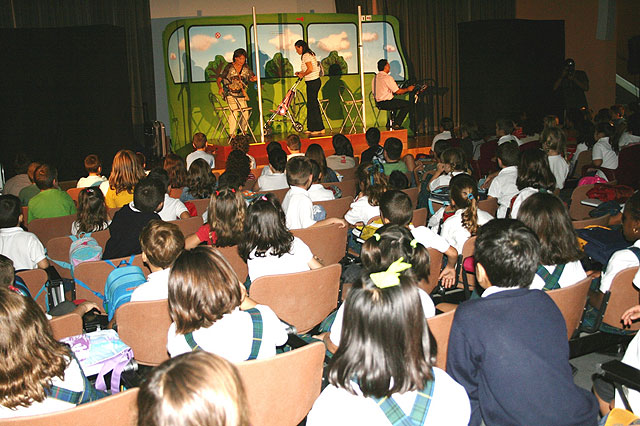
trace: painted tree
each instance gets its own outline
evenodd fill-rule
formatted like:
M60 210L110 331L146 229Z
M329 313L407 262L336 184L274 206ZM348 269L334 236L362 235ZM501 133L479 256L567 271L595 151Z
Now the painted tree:
M335 74L335 67L332 68L332 65L338 65L340 68L342 76L343 75L348 73L348 65L343 56L339 55L336 50L330 52L329 56L325 58L321 61L324 71L324 75L330 75Z
M210 61L205 69L205 81L216 81L218 77L222 72L228 63L225 58L221 55L215 55L214 61Z
M265 77L278 78L290 76L294 76L294 70L292 65L288 59L284 57L281 53L276 53L272 59L265 63Z

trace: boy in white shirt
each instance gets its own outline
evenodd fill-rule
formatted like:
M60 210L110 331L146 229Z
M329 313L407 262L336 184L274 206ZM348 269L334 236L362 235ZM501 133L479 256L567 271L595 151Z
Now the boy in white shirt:
M8 194L0 196L0 253L12 260L16 270L31 269L46 269L49 265L43 245L36 236L32 233L24 231L20 226L23 220L23 217L19 198L13 195Z
M147 301L168 299L168 281L171 266L180 253L183 251L185 243L184 236L177 225L157 220L151 220L143 229L139 237L142 250L142 260L148 265L151 272L147 278L147 282L136 288L132 293L130 301Z
M434 136L432 143L432 147L431 145L432 151L435 147L435 144L440 140L450 140L453 136L452 132L454 128L454 124L453 120L449 117L443 117L440 122L440 126L439 127L440 133Z
M85 169L89 176L80 178L77 183L77 188L81 188L97 186L101 186L102 190L102 183L107 181L107 177L101 176L102 169L101 166L101 162L98 156L94 154L90 154L85 158L84 163ZM105 185L107 188L108 190L108 185Z
M276 148L272 149L268 152L269 165L264 168L269 169L269 173L263 173L258 179L258 187L260 191L272 191L289 187L285 172L287 161L287 156L283 149L278 146Z
M186 156L186 165L188 170L192 162L199 158L204 159L209 164L211 169L215 168L215 157L212 155L206 152L206 148L207 140L206 136L202 133L199 132L193 135L192 144L195 150L195 151Z
M516 137L511 134L515 130L514 128L513 121L505 118L501 118L496 121L496 134L499 138L497 144L500 145L505 142L512 140L516 142L520 145L521 144L520 140Z
M512 198L518 193L518 189L516 185L517 175L517 166L519 162L520 152L516 143L505 143L497 147L496 154L498 165L501 170L494 178L483 184L484 187L489 184L488 196L491 198L496 198L499 206L496 214L497 218L505 218Z
M287 136L286 140L287 146L290 152L287 156L287 160L288 160L296 156L304 156L304 153L301 152L301 141L298 135L294 134Z
M557 127L547 127L543 132L541 136L542 148L547 154L550 168L556 180L556 189L563 189L565 181L569 172L569 165L562 155L565 151L566 147L566 136L563 130Z
M183 202L176 198L173 198L168 195L170 193L171 189L169 177L167 171L161 168L155 168L150 172L148 176L160 181L165 189L163 208L158 212L157 212L161 219L165 221L169 221L181 219L186 219L191 217L186 207Z

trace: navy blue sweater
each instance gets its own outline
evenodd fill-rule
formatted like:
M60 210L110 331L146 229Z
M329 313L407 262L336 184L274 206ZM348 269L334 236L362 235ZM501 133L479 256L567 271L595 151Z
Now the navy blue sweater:
M110 238L107 242L102 257L104 259L111 259L129 256L133 254L141 254L141 248L139 240L139 236L142 230L148 222L154 219L160 219L159 214L152 212L145 212L133 211L128 204L116 212L109 227L110 233Z
M597 424L598 405L593 395L575 385L569 363L569 349L565 324L562 314L549 296L540 290L518 289L498 292L485 298L468 301L460 305L455 314L448 347L447 373L466 389L471 403L472 412L470 426L480 425L482 419L488 425L576 425L585 426Z

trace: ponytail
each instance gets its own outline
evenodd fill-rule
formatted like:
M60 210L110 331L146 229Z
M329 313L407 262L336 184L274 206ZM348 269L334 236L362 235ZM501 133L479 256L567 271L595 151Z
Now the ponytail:
M453 177L450 182L450 198L457 209L466 209L462 214L462 225L468 230L472 236L476 234L478 227L478 220L477 211L478 197L477 182L469 174L460 174Z
M618 155L620 150L619 143L622 136L627 130L627 124L626 120L622 119L617 119L615 125L615 130L613 134L610 138L610 144L613 150Z
M462 214L462 224L470 233L473 237L476 233L478 228L477 205L477 198L471 193L467 196L472 197L469 201L469 204L465 211Z

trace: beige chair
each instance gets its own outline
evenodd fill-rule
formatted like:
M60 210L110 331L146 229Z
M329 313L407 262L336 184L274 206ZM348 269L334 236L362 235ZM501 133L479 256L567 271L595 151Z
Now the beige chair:
M427 220L427 210L426 208L422 208L420 209L414 210L413 215L411 222L415 227L422 226L426 226Z
M406 193L410 197L413 209L415 209L417 205L419 192L419 188L418 187L415 187L411 188L403 189L402 191Z
M201 217L208 208L209 202L210 202L210 198L205 198L207 199L202 199L192 200L189 202L193 203L196 208L198 216L200 216Z
M312 253L321 260L325 266L338 263L344 256L346 252L347 237L348 227L341 227L337 224L331 224L317 227L292 230L293 235L299 238L308 245Z
M344 180L340 182L323 183L322 185L326 188L328 188L331 186L335 186L339 188L342 192L342 198L351 197L355 197L357 192L356 189L356 180Z
M435 366L443 370L446 370L446 366L447 358L449 337L455 312L455 308L452 310L427 319L427 323L430 331L435 339L437 346L437 354Z
M47 252L47 256L51 259L57 260L63 262L69 262L69 252L72 241L67 235L63 237L58 237L50 239L45 245ZM91 236L97 241L100 246L104 248L107 242L110 237L110 233L108 229L92 233ZM62 278L72 278L70 269L65 268L53 262L51 262Z
M23 426L52 426L56 425L75 426L135 426L137 422L138 411L137 407L138 387L89 403L79 405L74 408L49 414L13 418L0 420L0 425Z
M339 284L341 269L339 263L310 271L288 274L265 276L259 278L252 282L250 289L250 297L258 303L269 306L279 318L296 327L299 333L305 333L321 322L337 307Z
M283 189L276 190L270 191L262 191L258 193L261 194L265 194L270 193L274 194L281 204L286 194L289 190L289 188L285 188Z
M109 218L113 219L114 216L117 211L120 210L121 207L116 207L114 208L107 208L107 214Z
M336 173L338 173L343 176L342 181L355 181L355 178L357 167L352 167L354 168L342 169L336 170Z
M478 204L478 208L490 214L494 217L496 216L497 208L498 210L498 205L497 198L492 197L485 200L480 201Z
M585 331L590 332L594 332L598 330L603 323L615 328L634 331L640 330L640 322L635 322L629 327L623 327L621 320L621 316L625 311L639 303L639 293L633 284L633 279L638 270L638 267L631 267L623 270L617 273L614 278L611 285L610 290L605 293L599 308L599 316L596 320L594 327Z
M572 220L580 220L589 219L589 213L594 207L583 205L582 206L581 201L590 198L586 195L589 190L594 187L593 183L588 185L582 185L575 188L572 193L571 198L571 202L569 210L569 214Z
M167 351L167 334L172 321L169 316L168 301L164 300L125 303L116 310L115 317L118 334L122 341L131 347L134 353L134 357L139 364L154 366L158 365L169 358Z
M578 157L574 171L572 175L575 178L580 178L581 176L583 167L587 165L592 163L592 150L588 150L580 153Z
M563 315L566 324L568 339L570 339L579 325L587 300L587 296L591 282L593 278L591 276L573 285L546 292L554 301Z
M465 296L465 300L469 299L475 286L475 275L466 273L463 266L465 259L474 255L475 249L475 243L476 237L474 236L466 241L462 249L462 253L459 252L457 269L458 273L457 278L457 287L460 287L461 283ZM436 308L443 312L449 312L457 307L457 305L451 303L445 302L437 305Z
M343 196L342 198L331 200L314 202L313 204L323 206L326 212L326 218L344 218L345 214L349 211L351 203L353 202L353 197L349 196Z
M575 229L582 229L588 227L586 226L591 226L595 225L600 226L606 226L609 224L610 214L605 215L597 218L593 218L581 220L576 220L572 221L573 227Z
M69 188L71 189L67 189L66 191L75 203L77 207L79 194L84 188Z
M170 221L172 223L178 226L185 237L185 238L190 235L195 234L198 230L203 224L202 216L196 216L194 217L190 217L186 219L181 219Z
M81 263L75 269L74 274L76 282L76 298L93 302L101 306L103 305L103 300L92 292L88 290L77 282L80 281L97 293L104 294L105 283L108 275L114 268L105 261L94 261ZM148 270L143 264L142 259L140 254L135 256L132 264L141 267L145 275L148 276ZM124 260L129 261L130 256L114 259L109 260L117 266Z
M229 247L216 247L232 267L238 278L241 283L244 282L248 275L248 267L245 261L239 255L237 246L231 246Z
M27 224L28 220L28 206L22 206L21 209L23 217L23 221L25 225Z
M437 250L432 248L428 248L430 268L430 271L428 281L425 286L422 281L420 286L427 294L431 294L431 293L436 287L438 285L440 272L442 268L443 254Z
M39 306L46 312L46 302L47 292L45 288L38 296L38 294L48 280L47 273L41 269L29 270L21 271L17 273L24 281L31 295Z
M70 180L66 181L62 181L58 182L58 187L63 191L67 191L68 189L75 188L77 185L78 180Z
M305 418L320 393L322 378L322 371L325 352L325 346L320 342L316 342L297 349L267 359L247 361L236 364L244 385L247 397L250 414L250 423L254 426L296 426Z
M45 246L50 239L70 235L72 223L76 220L76 214L52 218L40 219L34 219L28 223L28 231L34 233Z
M83 333L83 324L82 317L75 313L71 313L65 315L54 317L49 321L53 334L53 337L58 340L71 336L75 336Z

